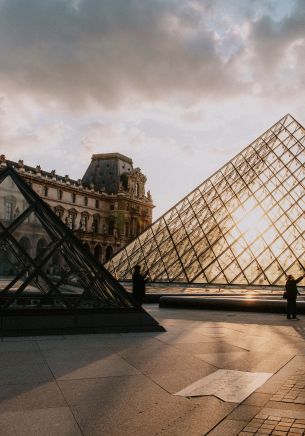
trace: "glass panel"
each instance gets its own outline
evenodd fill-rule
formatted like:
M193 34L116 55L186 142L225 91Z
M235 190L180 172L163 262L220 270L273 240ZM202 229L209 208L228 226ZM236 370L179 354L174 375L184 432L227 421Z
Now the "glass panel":
M21 310L25 308L34 310L51 309L112 307L133 307L133 303L124 290L113 278L85 249L82 244L71 232L67 232L63 223L51 213L49 209L33 192L20 176L10 169L5 169L10 174L0 184L0 304L3 309ZM126 253L120 255L121 271L129 269ZM4 207L9 200L14 207ZM7 215L3 214L3 210L7 210Z
M7 176L0 184L0 222L6 227L10 225L18 216L28 208L28 203L24 196L19 189L11 177L12 176Z
M162 261L159 261L149 268L149 275L152 281L160 281L160 279L164 280L166 278L167 281L170 280L167 274Z
M175 280L174 275L184 276L184 270L187 276L183 279L198 283L211 282L215 283L254 284L283 284L284 272L297 267L304 251L305 218L303 213L305 206L304 192L305 186L305 153L304 149L305 137L304 129L289 116L282 119L209 179L205 181L152 226L160 251L160 255L171 280ZM146 264L153 265L159 258L152 245L147 244L144 255ZM165 222L169 229L173 243L164 227ZM150 238L146 235L142 239L146 241ZM295 134L302 143L297 143Z
M0 242L0 296L1 294L0 304L4 305L8 299L11 292L15 292L18 288L16 277L24 271L24 274L29 265L26 260L22 258L18 252L18 248L11 241L8 240Z
M60 294L56 294L55 289L52 288L52 284L42 276L36 273L34 269L30 269L18 279L10 289L8 293L8 302L11 301L9 308L12 309L24 309L29 308L33 309L42 308L52 309L65 308L66 304Z
M198 274L202 273L201 265L196 261L194 262L185 268L186 269L186 273L190 282L196 277L198 276Z
M182 263L186 270L186 267L195 262L197 262L197 258L195 253L192 249L190 250L182 255L183 256L180 256Z
M12 232L13 237L17 240L23 250L32 258L38 260L50 244L52 240L49 234L35 213L36 212L32 212L23 219L23 220Z

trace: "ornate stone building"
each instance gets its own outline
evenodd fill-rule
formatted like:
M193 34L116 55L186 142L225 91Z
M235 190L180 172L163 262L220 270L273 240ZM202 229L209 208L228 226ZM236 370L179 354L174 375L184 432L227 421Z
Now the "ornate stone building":
M146 177L139 168L133 168L133 164L131 159L118 153L92 155L91 162L82 179L72 180L68 175L62 176L57 175L55 171L47 172L42 170L39 165L35 168L25 165L22 160L15 162L6 159L4 155L0 155L0 166L13 166L26 180L32 187L51 207L66 225L73 230L94 255L102 262L109 260L114 254L137 236L152 223L152 213L153 205L150 192L145 192ZM13 197L0 199L4 203L3 208L5 215L4 219L10 220L15 213L18 206ZM37 247L27 247L28 250L38 251L39 234L37 236Z

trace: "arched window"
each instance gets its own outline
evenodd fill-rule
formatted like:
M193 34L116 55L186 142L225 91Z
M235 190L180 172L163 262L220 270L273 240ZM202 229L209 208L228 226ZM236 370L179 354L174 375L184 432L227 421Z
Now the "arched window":
M58 207L55 207L55 213L61 220L62 218L64 213L64 209L60 206L56 206Z
M98 260L100 261L102 252L102 249L100 245L98 244L97 244L94 249L94 257Z
M99 231L99 222L100 220L98 216L94 216L93 218L92 225L92 232L94 233L98 233Z
M12 221L13 217L13 209L14 205L12 201L6 201L5 204L5 220L8 221Z
M106 247L106 256L105 260L106 262L110 260L113 256L113 247L110 245Z
M43 252L46 248L47 246L47 242L44 238L40 238L37 243L36 250L36 257L43 253Z
M59 273L60 271L61 266L62 262L63 259L59 253L60 252L56 252L52 257L52 261L51 262L53 266L53 269L55 273Z
M108 226L108 233L109 235L113 235L114 233L114 223L115 225L114 217L110 217L109 219Z
M125 223L125 227L124 232L126 237L129 237L129 223L127 220Z
M88 243L84 243L83 245L90 253L90 247Z
M19 243L20 245L23 249L25 251L29 254L30 254L31 248L31 243L29 238L25 236L24 236L20 239Z

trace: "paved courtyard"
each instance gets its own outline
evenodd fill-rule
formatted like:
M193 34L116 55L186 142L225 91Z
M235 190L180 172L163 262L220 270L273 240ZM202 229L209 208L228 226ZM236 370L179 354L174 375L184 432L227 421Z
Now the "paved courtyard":
M164 333L85 335L52 337L6 338L0 342L0 436L31 436L121 436L136 435L188 436L207 435L215 436L278 435L305 435L305 318L297 322L287 321L284 315L232 312L159 309L157 305L147 305L146 309L168 330Z

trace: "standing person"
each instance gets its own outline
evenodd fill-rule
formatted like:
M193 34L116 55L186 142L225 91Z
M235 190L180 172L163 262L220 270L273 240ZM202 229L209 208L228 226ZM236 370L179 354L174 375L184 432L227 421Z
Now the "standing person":
M305 276L305 274L300 277L296 279L291 275L288 275L286 283L285 290L287 301L287 319L289 319L300 320L297 316L296 304L297 294L301 295L297 289L297 283L299 283Z
M132 294L134 298L138 303L140 306L144 303L143 302L145 295L146 275L147 277L148 272L141 274L141 266L139 265L135 265L133 274L132 278L133 282L133 290Z

